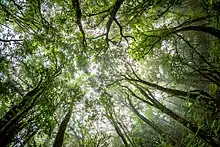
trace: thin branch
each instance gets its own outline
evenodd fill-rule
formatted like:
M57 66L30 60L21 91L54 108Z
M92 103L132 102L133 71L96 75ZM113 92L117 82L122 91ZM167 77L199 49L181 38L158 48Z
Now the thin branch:
M156 41L152 44L150 48L147 52L143 54L142 58L148 54L148 53L154 49L155 45L161 41L161 37L158 37L160 38L156 40L158 41Z
M128 45L129 43L127 38L132 38L135 42L135 38L131 36L124 36L123 32L123 28L116 18L114 20L118 26L120 30L120 33L121 37L125 39L127 43Z
M41 18L42 24L45 26L48 26L46 25L45 25L45 21L48 25L50 23L43 17L43 16L41 12L41 4L40 0L37 0L38 8L39 13Z
M99 15L110 11L112 7L109 8L103 11L95 13L89 14L85 15L88 16L90 16L88 17Z
M82 14L80 6L79 0L72 0L72 4L75 10L76 18L76 23L79 28L81 33L83 37L82 42L84 48L85 50L86 45L86 41L85 32L82 25L81 20Z
M18 40L14 39L9 40L1 39L0 39L1 42L17 42L24 41L19 39Z
M130 88L126 86L120 85L121 87L125 88L135 97L145 103L151 105L149 106L153 106L154 105L150 102L146 100L145 100L142 98L136 95Z
M161 17L170 10L171 7L175 4L175 0L171 0L173 1L168 4L170 4L166 9L166 10L159 14L158 17L153 20L155 20L159 19Z
M190 19L173 28L173 29L177 29L184 26L191 25L191 24L205 20L209 18L213 17L215 16L206 15L208 16L199 17L194 19Z
M110 17L107 23L106 28L106 41L108 42L108 37L112 23L113 23L114 19L116 19L116 15L122 4L123 4L124 0L116 0L116 1L113 7L112 8L111 12L110 13ZM108 43L106 44L108 45Z
M196 49L196 48L191 45L189 41L184 38L183 36L176 33L174 34L176 35L182 39L185 43L195 51L204 62L213 68L214 68L211 63L206 60Z

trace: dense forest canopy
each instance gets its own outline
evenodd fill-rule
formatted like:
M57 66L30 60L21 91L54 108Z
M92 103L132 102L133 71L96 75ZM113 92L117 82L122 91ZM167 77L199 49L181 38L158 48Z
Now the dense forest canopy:
M10 146L59 147L63 146L82 147L220 147L220 33L220 0L215 0L0 0L0 7L0 147Z

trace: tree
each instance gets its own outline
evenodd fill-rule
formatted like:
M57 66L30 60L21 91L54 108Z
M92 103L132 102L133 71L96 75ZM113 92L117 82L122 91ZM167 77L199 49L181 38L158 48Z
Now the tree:
M146 146L219 146L220 118L220 104L219 87L220 74L219 67L220 63L219 38L219 0L204 1L200 0L187 0L183 1L169 0L142 0L136 1L114 0L105 1L55 0L50 1L42 0L13 0L0 2L0 117L0 146L74 146L78 147L109 146L125 146L129 147Z

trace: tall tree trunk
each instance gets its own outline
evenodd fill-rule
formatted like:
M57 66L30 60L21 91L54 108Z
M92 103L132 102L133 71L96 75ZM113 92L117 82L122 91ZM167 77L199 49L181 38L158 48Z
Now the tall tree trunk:
M179 97L183 99L187 99L187 98L194 101L197 100L202 101L200 102L204 102L208 104L211 100L212 101L208 94L206 92L202 91L191 92L187 92L180 90L173 89L169 88L166 88L156 84L145 81L139 78L137 79L126 78L126 80L140 83L144 84L150 87L154 88L158 90L174 96L181 96ZM202 96L202 98L198 99L196 99L200 96ZM211 107L215 107L215 106L210 104Z
M64 119L61 123L59 127L59 129L56 136L53 146L54 147L62 147L63 142L64 138L65 131L67 127L69 120L70 120L73 109L73 105L71 103L71 105L67 114L66 114Z
M140 87L136 85L133 86L135 86L140 90L141 94L142 94L153 103L154 107L160 110L164 113L166 114L180 123L190 130L195 134L200 137L214 147L217 147L219 144L220 143L217 138L213 134L215 133L209 134L204 130L200 129L194 124L188 121L182 117L178 115L166 107L157 100L151 95L150 96Z
M123 133L124 131L125 136L128 140L130 143L132 147L136 147L135 146L134 142L131 137L131 140L129 136L127 133L128 131L126 127L123 123L123 121L119 122L117 119L116 121L122 129ZM121 122L122 122L122 123L121 124Z
M125 136L124 135L119 126L117 122L118 121L115 121L113 116L112 113L114 113L114 110L111 109L111 110L107 107L109 106L104 106L106 111L106 115L109 120L115 129L115 130L120 138L121 138L125 146L128 147L128 143Z
M24 108L27 103L32 100L32 99L41 89L40 84L42 83L42 79L41 79L37 86L26 94L23 98L21 102L18 104L12 107L0 120L0 129L2 129L8 122L9 121L18 114L21 109Z
M112 123L117 133L122 140L125 146L126 147L128 147L128 143L125 137L117 123L113 120Z
M108 96L107 97L105 100L105 103L102 103L105 109L106 115L106 116L111 123L115 129L115 130L120 138L122 139L123 143L126 146L124 147L128 147L129 145L129 144L126 137L128 136L124 135L123 131L121 130L120 125L117 120L117 118L116 120L117 114L115 112L114 108L112 106L114 105L113 102L108 98L112 96L105 91L104 93Z
M44 89L43 89L36 95L30 104L26 103L26 105L20 110L18 114L9 120L7 122L1 129L0 132L0 145L3 147L7 146L15 136L19 132L23 129L21 120L22 120L27 113L34 107L35 103L42 94L44 91Z
M130 99L128 97L129 104L135 114L143 121L148 125L154 130L162 137L166 140L168 139L169 141L172 145L176 145L177 143L177 142L174 138L167 134L162 130L154 123L139 113L138 111L133 105Z

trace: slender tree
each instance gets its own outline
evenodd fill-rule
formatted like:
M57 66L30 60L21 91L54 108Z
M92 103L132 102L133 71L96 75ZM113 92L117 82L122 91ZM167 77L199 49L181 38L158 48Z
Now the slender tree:
M69 120L70 120L73 109L73 104L71 104L69 108L68 112L65 116L59 127L56 137L54 142L53 147L62 147L63 142L64 140L64 136Z

